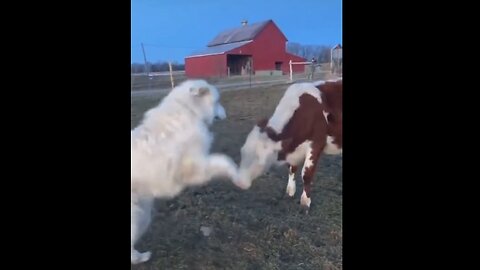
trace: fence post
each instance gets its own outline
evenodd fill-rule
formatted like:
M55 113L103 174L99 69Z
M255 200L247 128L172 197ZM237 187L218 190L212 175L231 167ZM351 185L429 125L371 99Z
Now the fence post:
M292 64L292 60L290 60L289 63L290 77L290 81L293 81L293 77Z
M174 81L172 71L172 66L170 61L169 63L169 68L170 74L171 84L172 90L174 87Z

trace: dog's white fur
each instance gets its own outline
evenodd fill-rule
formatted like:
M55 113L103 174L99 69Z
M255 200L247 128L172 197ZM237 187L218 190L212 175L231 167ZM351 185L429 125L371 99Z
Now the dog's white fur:
M131 131L131 263L136 264L149 260L151 252L139 253L133 246L149 226L154 198L171 198L178 195L185 187L204 184L217 177L226 177L233 180L237 178L237 166L229 157L221 154L209 154L213 138L208 128L216 118L224 119L226 116L225 111L219 101L219 94L217 89L203 80L189 80L174 88L158 106L146 112L143 121L138 127Z

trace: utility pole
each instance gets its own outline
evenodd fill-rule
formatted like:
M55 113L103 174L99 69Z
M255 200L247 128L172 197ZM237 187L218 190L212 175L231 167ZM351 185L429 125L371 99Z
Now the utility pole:
M147 74L148 75L149 75L149 71L147 63L147 60L144 48L143 41L141 44L144 58L145 66L145 71Z

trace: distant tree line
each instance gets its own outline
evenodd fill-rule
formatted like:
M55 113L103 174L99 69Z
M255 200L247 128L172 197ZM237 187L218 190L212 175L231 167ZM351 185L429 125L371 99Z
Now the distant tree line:
M169 67L168 62L163 61L159 61L155 63L147 62L147 67L149 72L160 72L169 71ZM131 73L145 73L145 63L132 63L131 66ZM186 69L184 64L180 64L176 62L172 62L172 70L175 71L182 70Z
M314 57L320 63L330 62L331 54L331 47L323 45L303 45L299 43L289 42L287 45L287 50L288 52L310 60Z

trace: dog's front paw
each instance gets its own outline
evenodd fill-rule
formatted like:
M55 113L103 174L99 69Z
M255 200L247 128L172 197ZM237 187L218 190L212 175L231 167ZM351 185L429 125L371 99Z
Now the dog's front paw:
M231 180L236 186L243 190L246 190L250 188L252 183L250 181L242 180L239 178L235 178Z

